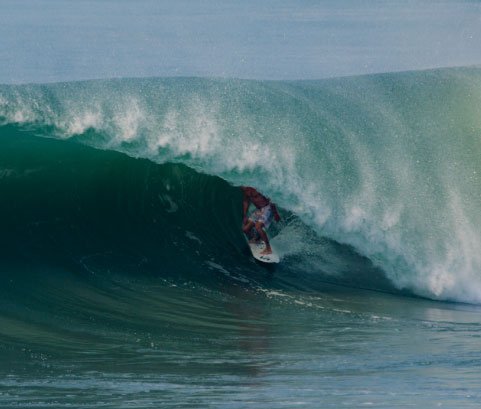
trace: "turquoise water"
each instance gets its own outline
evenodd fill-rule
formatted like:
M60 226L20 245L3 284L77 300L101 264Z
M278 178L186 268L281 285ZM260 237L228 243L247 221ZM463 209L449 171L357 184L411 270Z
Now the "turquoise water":
M205 407L476 407L479 402L479 304L481 299L480 136L481 69L461 68L312 81L262 81L186 78L149 78L0 86L0 249L0 401L2 407L84 407L88 408ZM267 269L250 258L241 230L241 184L254 185L278 203L283 220L269 231L282 260L275 269Z

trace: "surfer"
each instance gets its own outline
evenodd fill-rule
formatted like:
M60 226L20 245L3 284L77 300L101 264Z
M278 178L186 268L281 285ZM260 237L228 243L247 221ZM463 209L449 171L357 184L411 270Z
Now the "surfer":
M273 218L277 223L280 219L280 216L274 203L271 202L270 199L261 194L253 187L242 186L241 188L243 192L243 225L242 230L251 241L256 241L256 237L252 237L251 231L254 226L260 238L265 244L265 249L260 253L264 255L271 254L272 250L266 233L264 229L268 228ZM247 212L251 202L257 209L248 216L247 217Z

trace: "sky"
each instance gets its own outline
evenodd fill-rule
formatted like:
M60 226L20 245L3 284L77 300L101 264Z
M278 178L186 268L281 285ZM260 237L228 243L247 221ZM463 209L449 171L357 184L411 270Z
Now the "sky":
M37 0L0 0L0 83L51 82L96 78L166 76L229 77L259 79L314 79L374 73L481 64L481 1L451 1L332 0L327 1L291 0Z

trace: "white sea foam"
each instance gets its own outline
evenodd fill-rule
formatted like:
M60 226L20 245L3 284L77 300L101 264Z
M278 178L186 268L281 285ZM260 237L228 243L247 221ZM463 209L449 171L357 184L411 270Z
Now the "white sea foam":
M118 130L116 134L117 140L121 142L124 141L131 141L138 137L140 128L142 127L146 120L144 111L141 107L141 105L137 98L133 98L128 100L121 111L114 114L113 119L115 126Z
M69 137L73 135L79 135L85 133L89 129L99 129L102 125L103 121L103 117L99 110L85 110L87 111L80 112L67 119L66 123L58 123L58 127L64 130L65 136Z

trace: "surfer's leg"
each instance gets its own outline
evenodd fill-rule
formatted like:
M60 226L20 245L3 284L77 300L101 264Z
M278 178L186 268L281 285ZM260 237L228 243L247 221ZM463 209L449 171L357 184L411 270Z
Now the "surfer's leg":
M250 239L252 238L252 233L251 231L254 226L254 222L251 220L249 220L243 225L242 229L245 235Z
M263 228L265 224L261 222L257 222L255 225L257 231L259 235L264 242L265 244L265 249L259 254L264 254L264 255L273 253L266 233Z

